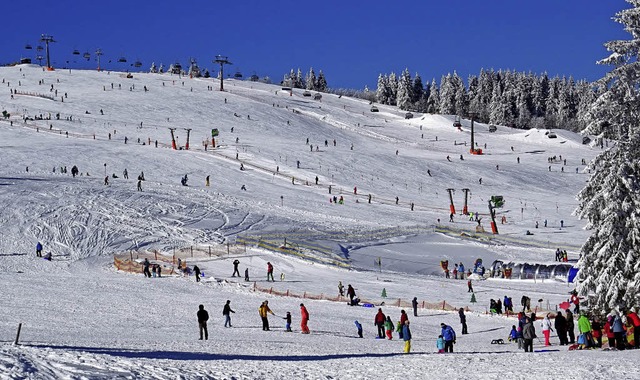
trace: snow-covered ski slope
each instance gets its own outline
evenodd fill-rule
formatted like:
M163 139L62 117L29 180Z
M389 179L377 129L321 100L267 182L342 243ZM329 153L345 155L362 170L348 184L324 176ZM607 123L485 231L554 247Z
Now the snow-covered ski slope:
M394 107L377 105L381 112L372 113L366 101L324 94L319 102L294 89L292 94L275 85L225 80L225 92L218 91L219 81L158 74L81 71L57 70L49 73L35 66L0 67L0 108L12 114L9 120L0 120L0 197L5 205L0 212L0 282L4 301L0 305L0 378L314 378L421 378L428 372L440 377L494 378L498 373L521 379L537 372L542 377L620 376L606 352L556 352L533 355L520 354L514 346L490 346L490 339L506 337L513 320L483 315L490 298L530 296L553 306L565 299L570 286L553 282L476 281L477 304L470 304L465 282L441 279L439 261L462 262L469 268L478 256L488 265L496 258L549 263L557 246L567 247L572 260L588 233L572 214L576 195L588 178L581 160L590 161L600 150L581 144L581 135L557 130L558 139L549 139L543 130L514 130L501 126L492 134L484 124L475 123L475 138L485 155L470 155L470 122L464 119L462 131L452 127L453 117L415 114L409 121ZM192 245L221 244L255 236L287 241L305 248L306 256L340 256L353 270L254 249L238 258L259 286L302 293L335 295L337 282L352 283L363 298L379 301L383 287L391 299L442 301L476 311L469 314L470 335L458 339L455 355L433 355L440 322L450 323L459 331L457 314L425 310L412 320L414 355L401 356L402 342L373 340L373 309L348 307L341 303L304 300L311 314L311 336L284 333L282 319L272 317L274 332L261 332L257 309L265 297L279 317L291 310L297 327L299 300L251 292L249 286L230 277L234 256L194 260L207 274L202 285L185 278L151 279L112 270L112 255L133 250L167 251ZM481 212L483 227L489 231L487 200L493 195L503 195L506 202L497 217L507 216L507 223L498 225L501 235L470 239L460 235L474 231L477 223L459 214L450 224L448 188L455 189L454 200L458 215L463 208L463 188L470 188L469 211ZM195 313L202 302L211 314L209 342L198 342ZM220 312L227 298L235 309L233 329L223 329ZM273 285L263 282L267 260L287 276ZM33 258L37 240L54 256L53 263ZM178 146L184 148L190 127L190 150L171 150L170 128L174 128ZM366 340L355 339L354 318L364 323ZM23 321L22 346L11 346L18 323ZM210 144L212 127L220 130L215 150ZM569 360L589 364L563 371ZM395 322L399 317L399 308L385 307ZM343 205L328 202L332 196L345 197ZM376 258L381 257L382 273L373 271ZM82 176L71 178L71 167L76 164ZM138 175L143 172L142 192L136 191ZM179 183L186 173L188 186Z

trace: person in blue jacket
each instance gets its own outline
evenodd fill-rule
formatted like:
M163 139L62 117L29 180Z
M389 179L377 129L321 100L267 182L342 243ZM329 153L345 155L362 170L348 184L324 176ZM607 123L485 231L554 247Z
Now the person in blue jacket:
M354 322L357 328L357 330L359 338L363 338L363 331L362 326L356 319Z
M36 253L37 257L42 257L42 252L43 248L42 244L38 241L36 247Z
M453 344L455 344L456 340L456 334L452 327L445 324L446 323L441 323L441 336L442 334L444 341L445 339L445 353L448 352L453 353Z
M410 323L409 320L406 320L402 329L403 329L403 340L405 341L404 352L405 353L410 353L411 347L411 332L409 326Z

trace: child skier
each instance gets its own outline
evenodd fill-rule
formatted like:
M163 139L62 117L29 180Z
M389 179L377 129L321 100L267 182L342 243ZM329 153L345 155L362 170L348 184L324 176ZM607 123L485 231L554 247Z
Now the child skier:
M285 317L282 318L286 320L285 328L287 329L284 331L288 332L292 332L291 327L291 323L292 319L291 314L290 312L287 312Z
M391 320L390 316L387 316L387 318L384 324L386 331L386 335L389 340L392 340L392 334L394 330L394 326L392 321Z
M445 343L445 342L442 335L439 335L439 336L436 341L436 346L438 350L438 353L444 353Z
M363 331L362 326L356 319L354 322L357 328L357 330L359 338L363 338Z
M510 332L508 340L511 341L517 341L519 336L515 325L512 325L512 328Z

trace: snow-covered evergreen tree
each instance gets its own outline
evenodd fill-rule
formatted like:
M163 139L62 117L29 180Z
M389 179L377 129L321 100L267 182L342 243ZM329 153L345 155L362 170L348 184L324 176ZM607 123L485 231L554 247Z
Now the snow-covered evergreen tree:
M440 105L439 90L435 78L434 78L430 86L429 91L429 95L427 99L427 105L426 112L430 114L436 114L440 112L439 103Z
M581 257L579 261L578 292L588 297L591 309L604 314L615 307L626 308L637 304L637 296L640 291L640 148L639 116L640 98L638 91L640 84L640 13L640 0L626 0L632 7L617 13L614 20L624 25L625 29L632 35L632 39L611 41L605 45L612 55L598 63L611 65L615 67L600 80L607 85L608 90L597 99L587 117L588 125L587 130L596 131L604 135L618 138L618 142L591 162L590 166L595 172L584 189L578 195L579 204L576 213L583 218L588 218L587 228L593 232L581 249Z
M389 98L389 94L388 79L387 75L379 74L377 85L376 96L376 101L381 104L388 104Z
M396 74L393 72L389 75L388 80L389 96L387 105L396 105L397 94L398 90L398 82Z
M322 92L326 92L328 88L328 85L324 74L322 70L320 70L318 75L317 82L317 86L316 90Z
M410 74L407 68L401 74L400 79L398 83L397 96L396 102L398 107L402 110L413 110L413 83Z
M423 98L424 94L424 88L422 80L419 74L417 73L416 73L413 80L413 94L412 101L414 104L417 103Z
M439 105L440 113L446 115L456 115L456 105L455 101L456 95L456 88L453 77L450 73L445 76L442 76L440 86L440 90L439 94L440 98L440 103Z
M149 71L151 73L157 73L158 71L157 66L156 68L155 62L152 62L152 64Z
M309 90L316 90L317 88L316 82L317 82L316 76L314 71L311 67L305 79L306 83L306 89Z

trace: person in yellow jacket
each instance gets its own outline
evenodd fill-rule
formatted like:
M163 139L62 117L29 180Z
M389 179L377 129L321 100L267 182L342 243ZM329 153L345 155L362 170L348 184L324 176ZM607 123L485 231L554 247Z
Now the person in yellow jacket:
M268 319L267 314L270 313L273 315L275 315L271 310L268 305L268 301L265 300L261 305L259 308L259 314L262 320L263 327L263 331L269 331L269 323Z

